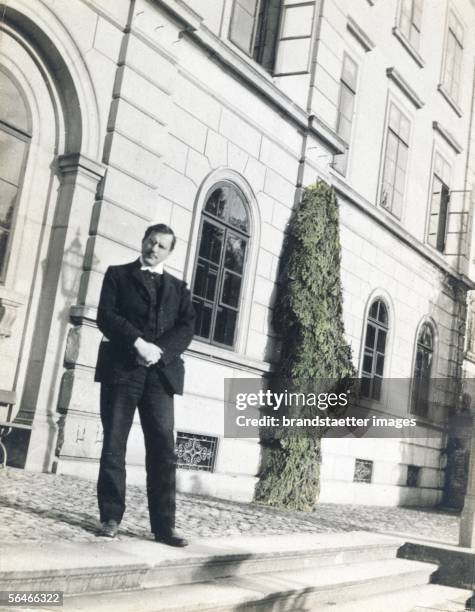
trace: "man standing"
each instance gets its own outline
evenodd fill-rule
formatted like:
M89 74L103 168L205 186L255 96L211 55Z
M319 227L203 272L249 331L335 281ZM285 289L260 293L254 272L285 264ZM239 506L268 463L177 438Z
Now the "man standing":
M105 337L100 345L95 380L101 383L100 411L104 434L97 490L103 536L116 537L125 508L125 460L127 440L137 406L144 435L146 456L147 491L151 528L157 541L174 546L186 546L188 542L175 531L175 485L176 463L174 448L174 422L173 393L183 394L184 366L180 356L188 346L193 336L195 316L189 292L185 283L163 270L163 263L173 250L176 240L173 230L163 223L147 227L143 240L140 259L128 264L108 267L105 275L98 308L97 325Z

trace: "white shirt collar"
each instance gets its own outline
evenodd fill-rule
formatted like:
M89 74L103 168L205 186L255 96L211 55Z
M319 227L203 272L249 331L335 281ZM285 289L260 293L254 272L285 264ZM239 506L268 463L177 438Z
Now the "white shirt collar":
M162 262L158 264L154 267L148 266L143 262L142 257L140 255L139 259L141 266L140 270L147 270L154 273L163 274L164 268L164 263Z

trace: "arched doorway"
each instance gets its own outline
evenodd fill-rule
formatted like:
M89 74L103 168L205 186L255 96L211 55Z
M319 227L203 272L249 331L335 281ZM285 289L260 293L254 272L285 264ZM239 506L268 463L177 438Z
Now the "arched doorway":
M56 42L52 37L55 25L45 6L37 3L34 16L28 15L29 5L14 1L7 5L0 3L0 88L6 102L0 117L0 163L10 174L0 177L0 206L3 211L0 241L0 350L2 354L0 369L0 420L12 420L17 424L30 426L31 430L14 427L7 441L11 464L23 467L27 464L33 469L50 469L57 427L56 407L64 360L64 350L69 323L69 307L77 302L90 219L84 210L92 211L97 184L101 177L101 166L89 157L97 158L99 149L97 112L91 109L94 99L85 68L81 79L79 61L73 66L74 74L68 69L68 42L67 33L58 31ZM90 125L84 130L82 109L90 113L87 121ZM43 17L46 24L49 19L48 37L41 27ZM75 212L79 206L83 213L79 216ZM64 265L69 254L69 268Z

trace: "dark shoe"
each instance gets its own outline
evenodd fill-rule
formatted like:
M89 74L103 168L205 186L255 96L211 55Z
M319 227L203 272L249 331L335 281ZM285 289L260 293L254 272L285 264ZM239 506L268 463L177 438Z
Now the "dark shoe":
M177 533L175 529L171 529L164 532L159 532L154 534L155 540L157 542L176 547L186 547L189 543L186 538Z
M117 534L119 530L119 523L114 520L108 520L110 521L103 522L100 531L100 535L105 537L114 538Z

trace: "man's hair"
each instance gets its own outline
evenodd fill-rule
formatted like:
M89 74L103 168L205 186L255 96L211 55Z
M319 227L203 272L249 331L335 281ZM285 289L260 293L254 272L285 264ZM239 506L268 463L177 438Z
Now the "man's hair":
M143 240L145 240L152 234L158 233L163 234L170 235L172 236L171 251L174 249L176 242L176 237L172 229L167 225L161 223L159 224L152 225L146 228L144 235Z

